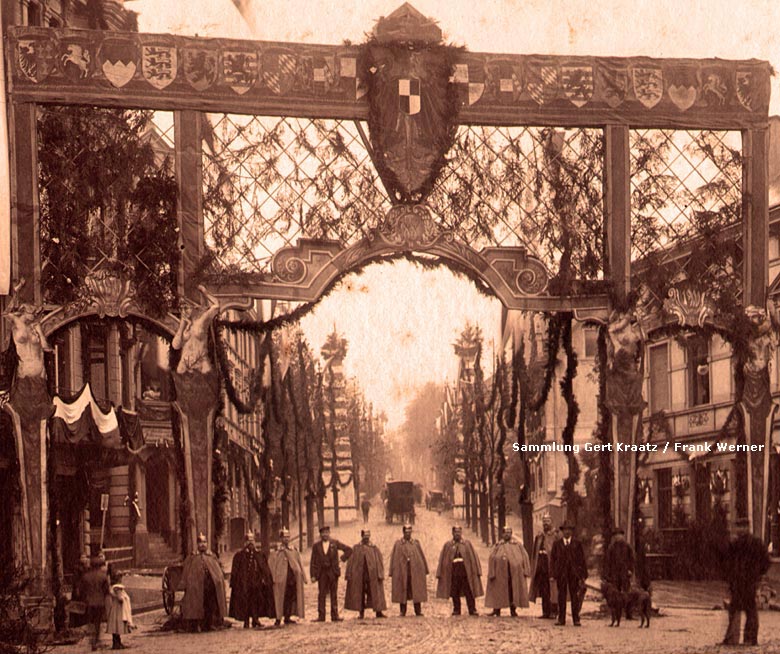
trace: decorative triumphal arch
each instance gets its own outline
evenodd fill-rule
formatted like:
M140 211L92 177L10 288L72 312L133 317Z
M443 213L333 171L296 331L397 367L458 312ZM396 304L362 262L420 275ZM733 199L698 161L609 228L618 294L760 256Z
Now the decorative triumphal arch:
M769 64L761 61L576 57L477 53L444 44L437 24L406 5L380 22L362 45L318 45L11 26L6 35L12 174L12 279L27 281L16 289L15 339L40 338L85 315L137 316L155 323L181 353L174 375L185 444L191 534L211 531L211 442L220 381L208 354L210 324L222 310L258 298L314 302L342 276L369 263L405 256L443 262L490 289L508 309L564 313L609 325L605 407L611 416L611 439L633 443L643 406L640 344L650 330L673 324L685 329L735 329L736 308L725 319L694 286L703 279L689 265L690 254L705 235L727 235L731 256L704 271L735 283L735 306L766 307L768 218L767 175ZM60 201L70 193L49 170L87 176L57 126L88 130L121 109L153 112L144 134L175 187L169 212L161 208L145 232L87 209L88 243L64 231ZM36 377L17 376L6 407L15 417L24 489L26 562L38 571L46 568L46 421L51 411L43 371ZM766 443L769 408L766 366L747 354L752 396L743 403L749 441ZM615 524L631 525L636 463L614 460L613 508ZM752 454L747 462L753 530L765 530L767 458ZM650 269L669 282L668 288L636 280ZM146 271L172 278L166 291L155 290ZM745 353L761 336L745 331ZM21 358L43 355L28 347Z

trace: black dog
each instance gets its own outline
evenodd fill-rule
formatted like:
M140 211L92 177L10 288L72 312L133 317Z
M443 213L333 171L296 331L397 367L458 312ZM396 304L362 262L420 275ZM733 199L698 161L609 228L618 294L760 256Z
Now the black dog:
M652 604L652 590L650 586L646 588L632 588L627 592L623 593L625 606L632 608L638 608L640 615L640 628L644 627L649 628L650 624L650 616Z
M606 581L602 581L601 588L602 593L610 610L612 621L609 626L620 626L621 617L625 606L625 594L619 590L615 585Z

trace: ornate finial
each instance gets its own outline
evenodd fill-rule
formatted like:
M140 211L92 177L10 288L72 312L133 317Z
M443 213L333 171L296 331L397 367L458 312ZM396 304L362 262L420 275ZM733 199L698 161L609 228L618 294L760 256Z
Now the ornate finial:
M442 32L434 20L426 17L409 3L405 3L386 17L381 17L377 22L374 28L374 35L379 42L414 42L437 43L442 42Z
M134 300L134 291L130 280L108 270L103 269L86 275L84 279L84 285L87 291L88 300L101 319L107 315L113 317L125 317Z

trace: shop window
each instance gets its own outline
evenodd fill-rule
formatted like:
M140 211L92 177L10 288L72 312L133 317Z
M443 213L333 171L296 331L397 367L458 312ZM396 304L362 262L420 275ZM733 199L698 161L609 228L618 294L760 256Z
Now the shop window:
M688 385L688 396L689 406L698 406L710 403L710 378L709 355L709 340L699 336L693 336L686 340L686 350Z
M658 522L661 529L672 527L673 517L673 494L672 473L671 468L664 468L656 471L656 479L658 510Z
M655 413L659 411L670 409L670 385L668 363L668 343L663 343L652 347L649 351L650 383L650 398L651 412Z

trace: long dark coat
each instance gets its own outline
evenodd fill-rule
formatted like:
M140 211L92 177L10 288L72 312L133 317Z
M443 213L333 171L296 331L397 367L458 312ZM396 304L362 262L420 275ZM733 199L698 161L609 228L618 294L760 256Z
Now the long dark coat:
M573 536L568 547L565 546L563 537L556 541L551 554L551 576L558 580L575 577L584 581L587 577L588 573L583 547L580 541Z
M377 546L373 544L366 545L359 543L353 547L351 555L347 562L345 577L346 581L345 610L361 611L362 606L363 580L364 569L367 563L371 592L372 606L366 608L381 612L387 608L383 585L384 575L384 569L382 555Z
M451 598L452 578L452 562L455 544L455 540L450 540L443 546L438 565L436 576L438 581L437 588L437 598L446 599ZM462 539L460 543L469 584L474 597L481 597L484 593L481 580L481 564L470 542Z
M261 551L256 549L252 551L246 547L235 554L232 563L230 579L231 592L229 616L241 621L251 618L264 617L276 618L273 603L273 581L266 555Z
M485 607L495 609L507 608L512 605L526 609L529 605L527 587L527 579L530 574L530 563L528 555L523 545L517 539L506 542L502 541L497 543L491 551L488 567L488 578L485 599ZM511 572L512 592L510 597L508 590L508 565Z
M226 616L226 599L224 581L224 574L216 557L211 551L203 553L196 552L187 557L183 565L182 575L177 590L184 590L184 596L181 603L182 618L186 620L202 620L204 616L204 584L207 573L214 583L219 613L218 620L220 621Z
M536 580L539 562L539 556L542 545L544 541L544 534L540 533L534 538L533 550L531 560L531 580L529 590L529 597L530 601L535 602L536 598L540 596L540 592L536 585ZM550 600L553 604L557 603L557 584L554 579L550 579ZM553 530L551 533L555 541L561 537L559 530ZM552 546L547 551L548 564L550 564L550 559L552 551ZM548 571L548 578L551 573L551 567Z
M632 546L624 540L616 540L611 543L607 549L604 562L604 578L617 586L622 590L627 590L630 574L633 575L635 563L635 555Z
M726 554L723 559L724 567L723 571L725 579L729 585L732 607L738 610L743 610L751 604L755 596L760 579L769 570L770 562L766 546L757 538L749 534L742 534L737 537L729 544Z
M406 540L402 538L395 543L391 555L389 570L389 575L392 579L391 602L396 603L405 603L409 602L407 585L408 579L407 560L411 571L411 601L415 603L428 602L426 578L429 571L426 559L419 541L415 539Z
M280 547L276 550L272 551L269 557L269 565L273 579L274 601L274 618L281 620L284 616L284 599L286 586L288 566L292 568L296 581L296 600L293 607L293 614L304 619L304 584L309 583L302 562L301 555L296 549Z

